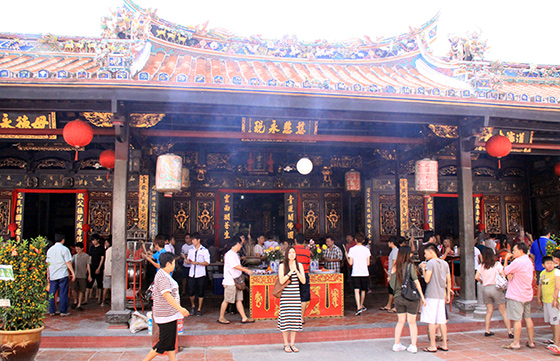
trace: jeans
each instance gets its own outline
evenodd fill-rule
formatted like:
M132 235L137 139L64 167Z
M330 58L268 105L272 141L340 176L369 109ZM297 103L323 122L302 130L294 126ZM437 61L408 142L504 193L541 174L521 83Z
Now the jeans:
M69 276L63 278L55 280L50 280L50 289L49 294L53 296L49 301L49 313L53 315L56 311L56 300L55 296L57 291L59 291L59 300L60 298L59 307L61 313L67 313L68 309L68 298Z

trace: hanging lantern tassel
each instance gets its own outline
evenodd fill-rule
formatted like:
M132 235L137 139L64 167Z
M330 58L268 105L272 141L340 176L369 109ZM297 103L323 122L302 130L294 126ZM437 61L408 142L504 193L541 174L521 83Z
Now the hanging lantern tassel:
M14 238L16 234L15 233L18 228L18 224L16 223L11 223L10 225L9 223L8 229L10 232L12 238Z
M75 154L75 161L78 161L78 150L76 147Z

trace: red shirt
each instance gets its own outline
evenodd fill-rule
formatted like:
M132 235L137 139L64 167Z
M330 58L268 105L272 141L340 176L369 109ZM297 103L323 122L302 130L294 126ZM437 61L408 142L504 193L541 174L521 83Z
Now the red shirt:
M297 261L303 265L305 273L309 273L310 258L311 254L309 250L307 249L302 245L295 245L294 248L296 251L297 258L296 256Z

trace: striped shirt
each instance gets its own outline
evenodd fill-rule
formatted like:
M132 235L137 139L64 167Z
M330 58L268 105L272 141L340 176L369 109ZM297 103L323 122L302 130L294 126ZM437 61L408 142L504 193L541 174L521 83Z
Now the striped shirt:
M294 248L296 251L297 258L297 262L302 264L304 268L304 273L309 273L310 260L311 254L309 250L302 245L295 245Z
M179 291L179 287L176 281L166 272L162 270L157 272L154 280L153 299L153 313L154 321L159 324L171 322L175 320L182 319L183 317L176 308L170 305L166 299L162 296L167 292L170 292L172 297L180 304Z
M327 259L337 259L342 260L343 258L342 252L340 248L333 244L332 248L327 248L324 253L324 258ZM338 261L334 262L325 262L325 268L330 270L334 270L336 274L337 273L340 273L340 269L341 261Z

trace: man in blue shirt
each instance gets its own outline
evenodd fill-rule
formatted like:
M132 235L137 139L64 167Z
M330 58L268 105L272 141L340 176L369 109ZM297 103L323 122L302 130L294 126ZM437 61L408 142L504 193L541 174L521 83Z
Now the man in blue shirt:
M541 230L541 237L537 240L532 243L530 251L531 255L533 255L535 268L537 279L537 283L540 283L540 274L544 268L542 264L542 259L546 254L546 247L548 242L550 242L551 231L545 226Z

